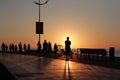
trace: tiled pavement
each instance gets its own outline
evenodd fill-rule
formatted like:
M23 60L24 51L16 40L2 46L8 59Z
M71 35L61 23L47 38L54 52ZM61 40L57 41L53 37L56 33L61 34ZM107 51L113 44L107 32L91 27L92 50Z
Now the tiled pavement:
M86 64L80 63L69 61L62 60L49 58L35 56L29 55L10 54L0 54L0 62L4 64L8 69L10 71L16 76L18 80L120 80L120 70L116 69L114 69L102 67Z

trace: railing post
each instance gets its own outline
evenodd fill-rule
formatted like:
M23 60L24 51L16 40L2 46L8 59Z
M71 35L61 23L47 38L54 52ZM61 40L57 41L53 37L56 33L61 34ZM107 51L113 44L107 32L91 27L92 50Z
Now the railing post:
M114 47L110 47L109 50L109 60L113 62L114 62L115 58L115 48Z

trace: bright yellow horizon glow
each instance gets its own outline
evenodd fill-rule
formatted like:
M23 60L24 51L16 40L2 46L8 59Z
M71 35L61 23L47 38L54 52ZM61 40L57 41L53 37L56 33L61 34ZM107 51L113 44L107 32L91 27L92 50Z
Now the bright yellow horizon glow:
M104 48L108 49L110 47L115 47L115 48L120 50L120 36L119 38L120 30L120 21L120 8L119 10L120 4L120 0L115 0L117 1L111 0L92 0L94 1L88 0L50 0L47 5L42 6L41 9L41 21L44 22L44 33L41 37L41 44L43 44L43 41L46 40L51 42L53 47L55 43L65 46L65 43L66 37L70 37L71 44L71 48ZM0 0L0 45L4 42L9 45L11 43L18 45L20 41L23 44L30 44L32 49L33 48L37 48L38 36L35 32L35 22L38 21L38 6L37 6L31 2L33 2L33 0Z

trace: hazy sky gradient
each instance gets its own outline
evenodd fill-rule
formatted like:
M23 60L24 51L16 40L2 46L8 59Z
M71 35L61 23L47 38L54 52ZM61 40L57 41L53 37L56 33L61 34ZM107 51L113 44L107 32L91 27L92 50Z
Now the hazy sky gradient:
M107 48L107 50L110 46L115 47L120 50L120 36L119 38L120 30L120 0L49 0L48 4L41 7L41 19L44 23L44 33L41 37L41 42L45 41L43 40L45 39L53 44L56 42L58 44L62 44L64 47L64 40L65 42L67 36L69 36L71 41L72 41L72 48L84 47L91 48L95 47L96 48ZM3 41L4 42L8 44L13 43L18 44L19 42L26 43L26 44L30 43L32 47L36 47L36 46L38 39L38 35L35 34L35 22L38 21L38 6L36 6L33 2L34 0L4 0L0 0L0 43L1 45ZM38 1L39 0L35 0L36 1ZM40 0L43 1L45 0Z

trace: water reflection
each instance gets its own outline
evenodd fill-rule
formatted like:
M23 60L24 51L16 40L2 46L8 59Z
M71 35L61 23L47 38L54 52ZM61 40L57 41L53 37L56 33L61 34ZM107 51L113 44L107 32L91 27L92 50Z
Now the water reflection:
M65 61L65 65L64 70L63 80L72 80L72 76L70 70L70 65L71 67L70 62L71 61Z

